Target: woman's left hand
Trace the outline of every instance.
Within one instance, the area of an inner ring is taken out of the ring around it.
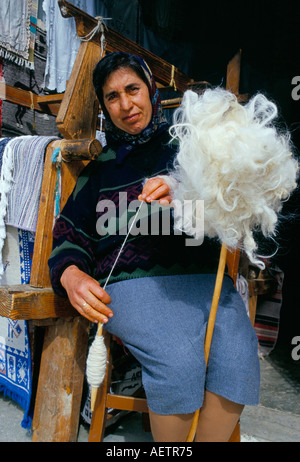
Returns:
[[[168,205],[172,202],[171,187],[166,183],[162,177],[155,177],[149,179],[144,186],[142,192],[138,197],[139,201],[144,201],[149,203],[157,199],[161,205]]]

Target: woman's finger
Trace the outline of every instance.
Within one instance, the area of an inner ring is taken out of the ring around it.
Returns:
[[[78,312],[92,322],[96,323],[100,322],[104,324],[108,321],[109,317],[107,316],[102,312],[100,312],[84,300],[83,299],[81,303],[77,302],[74,306]]]
[[[139,196],[139,200],[143,200],[147,202],[150,202],[154,200],[158,200],[163,198],[165,199],[169,196],[170,192],[170,189],[168,185],[160,178],[152,178],[154,179],[149,179],[145,185],[142,192]]]
[[[107,322],[109,318],[110,318],[114,315],[113,314],[112,310],[104,303],[104,300],[101,300],[91,292],[89,290],[84,297],[88,310],[92,309],[93,311],[92,312],[95,317],[95,314],[99,320],[97,314],[98,312],[101,316],[101,322]],[[108,300],[108,304],[111,300],[108,294],[106,300]],[[91,311],[88,312],[91,313]]]
[[[109,307],[106,305],[111,302],[111,298],[95,279],[80,270],[74,265],[67,268],[62,275],[61,282],[67,292],[70,302],[79,313],[88,319],[93,322],[100,322],[105,323],[113,314]]]

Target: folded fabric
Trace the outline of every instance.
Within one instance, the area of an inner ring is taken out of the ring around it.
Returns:
[[[13,161],[13,184],[8,196],[8,207],[7,211],[6,224],[22,229],[34,232],[36,228],[38,213],[38,208],[43,174],[44,156],[46,146],[57,137],[24,136],[18,138],[19,142],[16,142],[12,151]]]
[[[28,231],[35,232],[37,222],[40,194],[43,175],[44,156],[47,145],[58,137],[31,136],[29,135],[10,139],[5,146],[2,159],[2,164],[0,180],[0,189],[1,193],[0,204],[0,251],[1,253],[6,235],[5,225],[10,225]],[[3,272],[3,266],[0,260],[0,276]]]

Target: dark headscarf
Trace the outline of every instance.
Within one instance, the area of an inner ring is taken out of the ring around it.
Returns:
[[[114,125],[105,107],[102,95],[102,92],[96,90],[105,118],[105,132],[108,144],[110,140],[117,142],[119,146],[117,150],[117,155],[121,161],[136,146],[147,142],[160,133],[168,128],[168,124],[163,113],[160,96],[159,92],[152,74],[146,62],[140,57],[121,52],[115,52],[106,55],[98,64],[94,73],[94,83],[95,85],[97,67],[102,66],[106,60],[110,59],[115,56],[133,57],[141,70],[141,75],[144,76],[143,80],[147,85],[152,106],[152,117],[147,127],[144,128],[141,133],[134,135],[128,133],[120,129]],[[121,67],[131,67],[125,64]]]

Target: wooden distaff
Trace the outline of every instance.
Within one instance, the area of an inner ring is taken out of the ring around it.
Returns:
[[[215,285],[211,307],[207,328],[204,348],[205,354],[205,361],[207,366],[213,333],[219,300],[221,292],[225,269],[227,253],[227,247],[222,243],[221,249],[218,268]],[[187,442],[192,442],[195,436],[200,414],[200,409],[195,412],[195,413],[190,431],[187,438]]]

